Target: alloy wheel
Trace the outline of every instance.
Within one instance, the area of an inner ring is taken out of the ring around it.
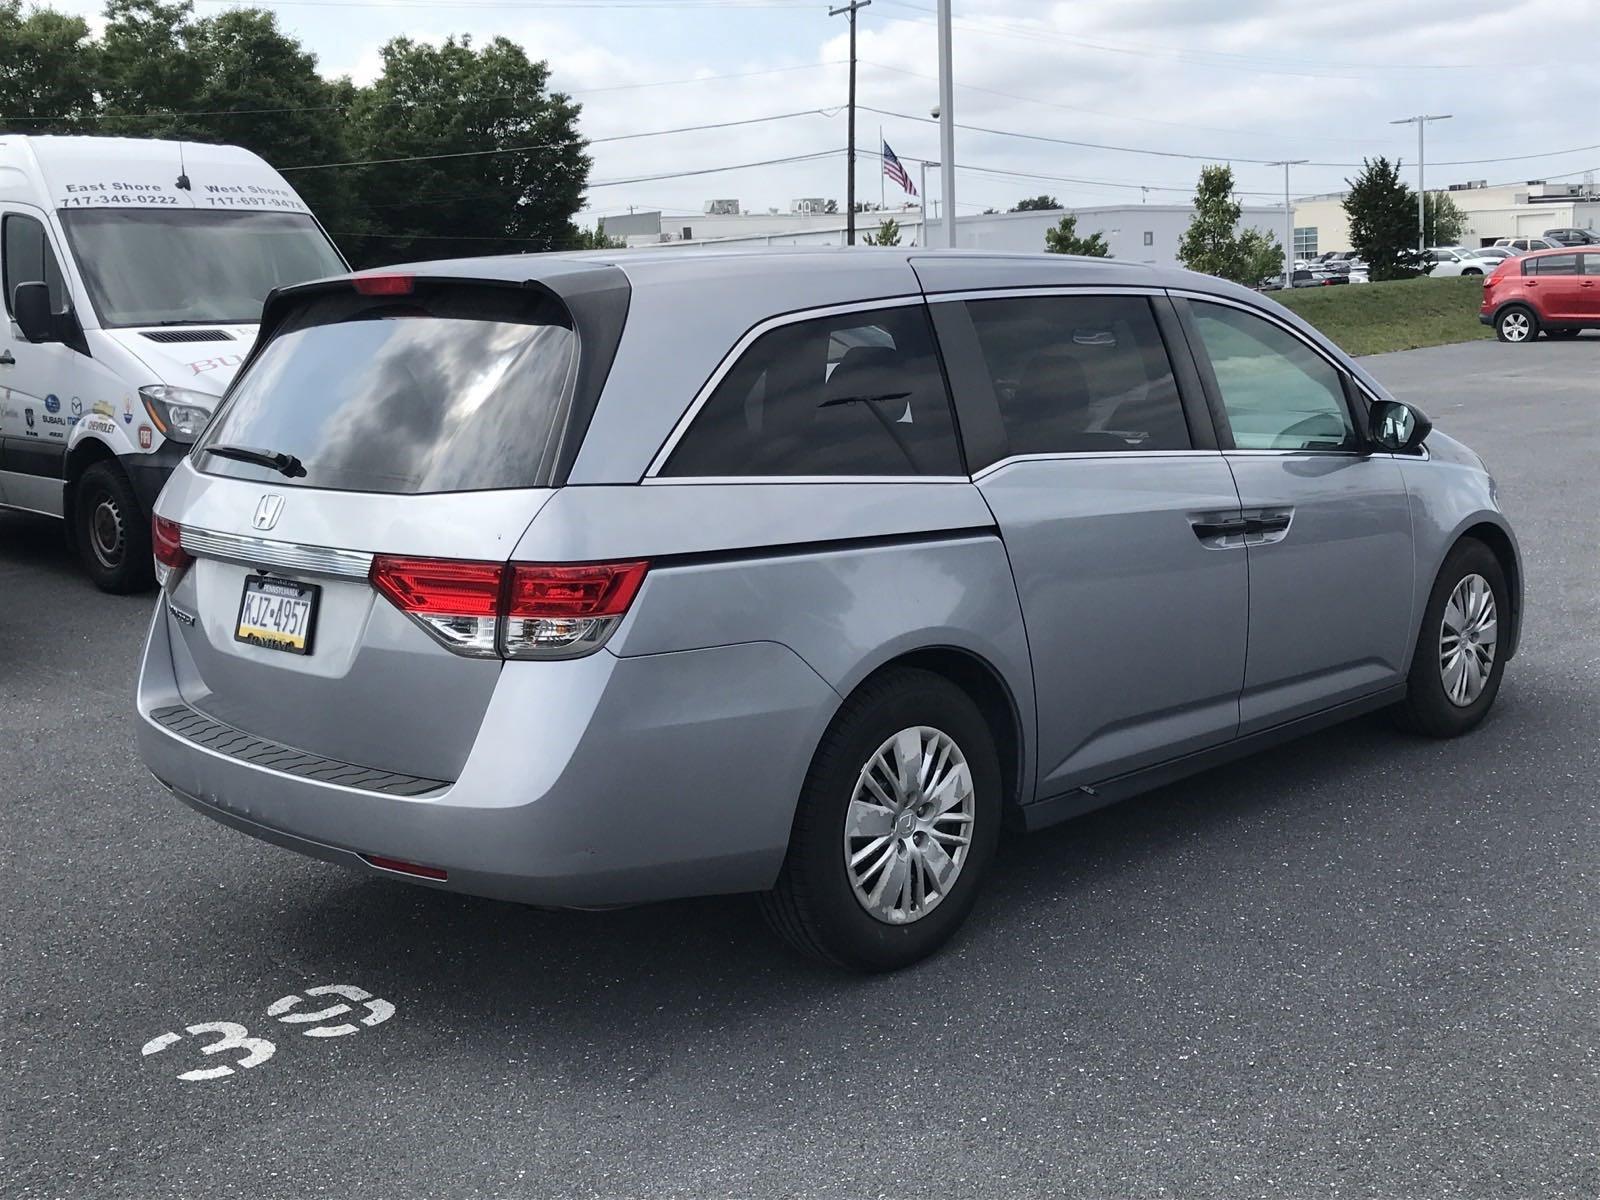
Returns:
[[[1524,342],[1531,334],[1531,323],[1527,314],[1519,311],[1514,311],[1501,318],[1501,331],[1507,342]]]
[[[976,814],[974,784],[967,760],[954,740],[940,730],[922,726],[903,729],[882,743],[862,767],[846,815],[843,841],[846,866],[856,900],[872,917],[887,924],[902,925],[921,920],[949,895],[967,860]]]
[[[1497,645],[1497,610],[1493,591],[1484,576],[1474,573],[1461,578],[1445,607],[1440,632],[1440,671],[1446,695],[1456,707],[1469,707],[1482,695],[1492,673]]]

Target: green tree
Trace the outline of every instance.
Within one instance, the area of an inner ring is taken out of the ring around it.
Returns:
[[[610,237],[605,233],[604,218],[597,220],[596,227],[592,230],[581,228],[574,225],[567,243],[567,248],[579,250],[618,249],[625,248],[627,243],[624,239]]]
[[[1374,281],[1409,278],[1421,272],[1422,262],[1417,247],[1418,233],[1416,196],[1400,177],[1400,163],[1381,156],[1375,160],[1363,160],[1363,170],[1352,180],[1347,180],[1349,187],[1343,206],[1349,220],[1351,245],[1368,264],[1370,278]]]
[[[1266,275],[1282,269],[1281,248],[1270,270],[1262,271],[1258,269],[1266,260],[1265,244],[1277,245],[1270,236],[1247,230],[1241,233],[1238,228],[1242,208],[1234,193],[1234,177],[1230,166],[1209,165],[1202,168],[1194,201],[1194,216],[1179,245],[1178,258],[1189,269],[1248,285],[1255,285]]]
[[[1036,197],[1024,199],[1009,211],[1014,212],[1061,210],[1063,206],[1057,198],[1049,195],[1041,195]]]
[[[345,170],[294,170],[300,166],[348,161],[350,154],[344,134],[344,112],[354,100],[354,89],[344,79],[331,84],[316,72],[316,58],[279,29],[275,13],[237,8],[206,17],[182,30],[185,52],[199,68],[201,79],[190,105],[191,111],[218,114],[196,119],[187,136],[204,141],[245,146],[279,168],[289,168],[289,180],[326,227],[336,232],[357,232],[351,174]]]
[[[199,120],[181,115],[201,109],[194,101],[203,83],[204,65],[185,51],[184,32],[194,13],[190,0],[108,0],[105,11],[106,23],[99,45],[101,110],[105,119],[99,123],[102,133],[157,138],[192,137],[202,132]]]
[[[1110,251],[1100,232],[1096,232],[1085,238],[1080,237],[1076,230],[1077,216],[1070,214],[1062,216],[1057,226],[1045,232],[1045,248],[1048,253],[1077,255],[1095,257],[1109,257]]]
[[[382,47],[383,75],[356,96],[348,137],[355,159],[405,159],[355,169],[355,187],[371,233],[350,255],[364,263],[552,249],[568,244],[591,162],[576,126],[580,108],[565,94],[549,91],[549,65],[529,59],[520,46],[499,36],[478,49],[467,36],[432,46],[401,37]]]
[[[866,235],[865,241],[868,246],[889,247],[900,246],[901,232],[899,224],[894,218],[886,218],[880,221],[876,233]]]
[[[1466,215],[1447,192],[1427,193],[1425,200],[1426,240],[1430,246],[1458,245],[1466,229]]]
[[[19,0],[0,0],[0,127],[31,133],[65,133],[92,129],[97,102],[98,47],[91,41],[86,21],[36,7],[24,17]]]
[[[1241,264],[1239,281],[1249,286],[1254,286],[1268,277],[1281,274],[1284,267],[1283,248],[1274,234],[1252,228],[1244,230],[1239,236],[1238,243]]]

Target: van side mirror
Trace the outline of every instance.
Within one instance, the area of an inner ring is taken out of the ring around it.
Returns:
[[[1378,449],[1392,453],[1405,453],[1417,449],[1432,431],[1432,423],[1424,413],[1412,406],[1399,401],[1377,400],[1371,406],[1369,417],[1369,439]]]
[[[48,284],[44,282],[28,282],[18,284],[14,290],[12,308],[14,319],[28,342],[35,343],[58,342],[63,340],[58,315],[52,311]]]

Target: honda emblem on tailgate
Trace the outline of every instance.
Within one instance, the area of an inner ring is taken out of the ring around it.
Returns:
[[[283,508],[284,500],[283,496],[269,493],[262,496],[255,510],[252,527],[257,530],[271,530],[276,524]]]

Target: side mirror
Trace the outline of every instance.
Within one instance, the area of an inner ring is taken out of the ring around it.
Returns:
[[[25,282],[17,285],[14,290],[12,309],[14,319],[28,342],[37,344],[64,340],[59,331],[58,318],[51,308],[48,283],[40,282]]]
[[[1416,449],[1432,431],[1432,424],[1428,417],[1413,406],[1398,401],[1378,400],[1372,404],[1369,416],[1369,438],[1378,449],[1392,453],[1404,453]]]

